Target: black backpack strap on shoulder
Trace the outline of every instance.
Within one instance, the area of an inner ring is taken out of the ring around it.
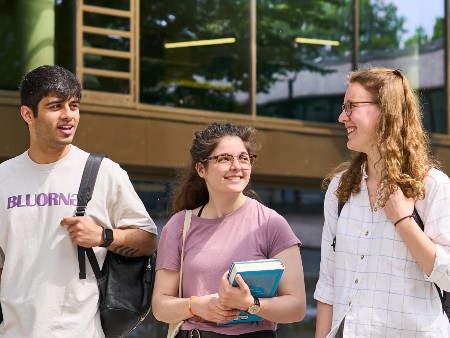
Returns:
[[[339,200],[338,201],[338,217],[339,217],[343,208],[345,204],[346,203]]]
[[[86,162],[81,181],[77,197],[77,206],[75,216],[84,216],[86,212],[86,208],[88,203],[91,199],[95,184],[101,162],[106,155],[100,154],[90,154]],[[79,279],[86,279],[85,253],[87,249],[83,247],[79,246],[77,248],[78,252],[79,272]]]
[[[338,217],[339,219],[342,210],[345,204],[346,203],[339,200],[338,201],[338,207],[337,209],[338,213]],[[336,236],[334,236],[333,241],[331,245],[333,247],[333,251],[335,251],[336,243]]]
[[[419,226],[422,230],[423,232],[424,230],[424,224],[419,215],[415,207],[414,206],[413,214],[412,214],[414,219]]]

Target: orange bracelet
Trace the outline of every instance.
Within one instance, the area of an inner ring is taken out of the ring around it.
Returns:
[[[198,296],[192,296],[189,298],[188,305],[188,309],[190,313],[193,316],[191,317],[196,317],[196,315],[192,312],[191,305],[192,300]]]

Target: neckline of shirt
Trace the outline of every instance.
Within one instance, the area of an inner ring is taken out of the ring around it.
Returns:
[[[77,147],[73,145],[71,145],[69,152],[63,157],[57,161],[55,162],[44,164],[40,164],[33,161],[30,157],[28,153],[28,149],[25,153],[23,153],[24,160],[36,170],[41,171],[49,171],[62,165],[71,160],[74,155],[75,151]]]
[[[249,205],[252,198],[248,197],[247,197],[244,203],[238,208],[234,211],[228,214],[218,218],[210,219],[199,217],[193,213],[192,218],[194,219],[198,222],[205,223],[211,223],[211,224],[215,223],[219,223],[226,219],[235,215],[242,212],[246,209],[247,205]]]

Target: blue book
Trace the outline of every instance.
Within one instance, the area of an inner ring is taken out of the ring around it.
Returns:
[[[260,298],[270,298],[274,296],[285,267],[282,261],[278,259],[263,259],[261,260],[256,260],[233,262],[230,268],[228,278],[232,286],[238,286],[238,285],[235,279],[236,274],[240,274],[248,286],[253,296]],[[253,315],[241,310],[238,318],[232,321],[227,322],[224,324],[230,324],[248,322],[262,321],[263,319],[257,315]]]

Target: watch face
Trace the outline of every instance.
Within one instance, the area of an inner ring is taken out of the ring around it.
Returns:
[[[113,231],[110,229],[104,229],[103,232],[103,237],[104,243],[99,246],[103,247],[107,247],[111,245],[114,239],[113,236]]]
[[[259,312],[260,308],[260,306],[255,304],[253,305],[249,308],[247,312],[250,314],[255,314]]]

